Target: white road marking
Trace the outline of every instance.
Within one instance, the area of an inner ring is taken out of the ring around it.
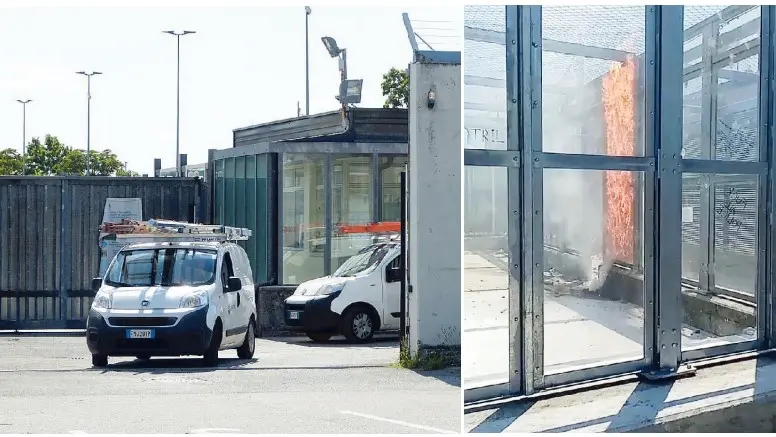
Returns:
[[[238,433],[242,430],[239,429],[223,428],[203,428],[199,429],[194,429],[189,432],[191,434],[203,434],[224,433]]]
[[[70,434],[88,434],[88,433],[82,430],[71,430],[67,432]]]
[[[445,434],[459,434],[459,431],[452,431],[406,422],[382,417],[361,413],[350,411],[340,411],[341,414],[351,415],[384,422],[400,425],[411,428]]]

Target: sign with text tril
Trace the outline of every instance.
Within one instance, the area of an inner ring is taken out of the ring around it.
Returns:
[[[102,223],[119,223],[125,219],[136,221],[142,221],[142,199],[138,198],[107,198],[106,201],[103,216]],[[101,249],[99,276],[103,277],[110,263],[115,255],[126,243],[121,241],[117,241],[103,238],[108,234],[100,233],[99,237],[100,251]]]

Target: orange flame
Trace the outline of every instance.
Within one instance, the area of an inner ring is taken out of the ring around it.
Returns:
[[[637,86],[636,71],[637,63],[632,56],[624,62],[615,64],[603,79],[602,90],[606,131],[606,154],[610,156],[634,156],[636,145],[636,120],[635,105]],[[630,263],[634,263],[634,217],[635,183],[633,173],[625,171],[607,171],[605,176],[607,248],[616,259]]]

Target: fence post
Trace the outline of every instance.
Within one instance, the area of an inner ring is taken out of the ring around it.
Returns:
[[[61,202],[60,209],[61,213],[60,244],[60,264],[59,274],[60,278],[60,297],[60,322],[62,327],[66,328],[68,320],[67,319],[68,290],[69,282],[69,262],[68,251],[70,246],[69,235],[70,211],[69,184],[67,179],[61,179]]]

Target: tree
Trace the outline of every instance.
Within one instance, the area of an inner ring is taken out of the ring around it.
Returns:
[[[55,175],[59,173],[59,166],[70,151],[70,148],[61,143],[57,137],[47,134],[44,139],[44,143],[41,143],[38,137],[33,137],[27,148],[26,167],[26,174],[41,176]]]
[[[34,137],[29,143],[27,150],[25,174],[40,176],[63,175],[86,175],[87,156],[86,151],[79,149],[74,149],[60,142],[56,136],[46,135],[43,144],[38,137]],[[135,172],[126,169],[124,165],[110,149],[99,151],[90,151],[91,170],[93,175],[104,176],[118,175],[125,176],[140,176]],[[12,149],[0,150],[0,175],[14,175],[22,173],[22,160],[18,153]]]
[[[17,175],[21,174],[22,168],[22,157],[16,150],[9,148],[8,149],[0,150],[0,175]]]
[[[388,72],[383,75],[383,80],[381,84],[382,94],[386,99],[383,106],[385,108],[400,108],[409,106],[409,76],[407,71],[395,68],[391,68]]]

